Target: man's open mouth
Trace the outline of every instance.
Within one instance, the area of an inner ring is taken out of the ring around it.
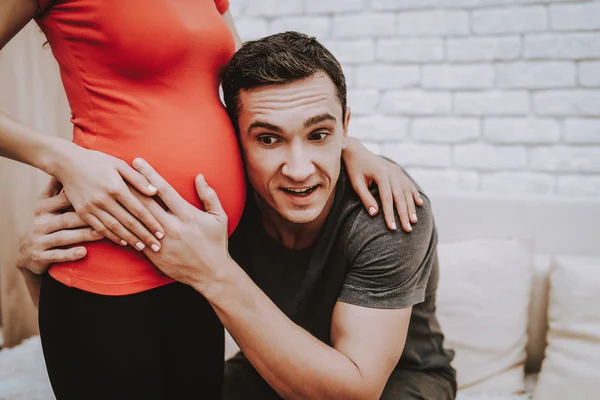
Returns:
[[[301,188],[281,188],[283,191],[292,195],[299,196],[307,196],[309,195],[317,189],[320,185],[316,185],[314,186],[307,187]]]

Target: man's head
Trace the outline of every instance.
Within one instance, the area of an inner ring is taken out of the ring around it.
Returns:
[[[296,32],[286,32],[246,43],[234,56],[224,73],[223,88],[226,106],[240,139],[246,169],[251,185],[260,198],[287,220],[296,223],[310,223],[319,217],[332,197],[339,176],[341,164],[341,152],[345,145],[349,120],[349,112],[346,107],[346,88],[345,79],[340,65],[333,55],[315,39]]]

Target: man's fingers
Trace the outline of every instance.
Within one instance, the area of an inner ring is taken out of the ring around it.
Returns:
[[[195,182],[198,195],[204,206],[204,210],[208,213],[219,216],[227,216],[218,198],[218,196],[214,189],[209,186],[202,174],[196,176]]]
[[[122,223],[126,228],[145,242],[148,246],[159,245],[158,239],[164,238],[164,229],[160,222],[155,217],[128,188],[127,194],[118,198],[122,207],[114,207],[114,213],[112,209],[107,209],[110,213]]]
[[[71,229],[87,227],[90,225],[85,221],[76,213],[76,212],[72,211],[61,214],[53,215],[46,220],[47,233],[51,233],[66,229]]]
[[[152,215],[158,220],[162,227],[167,227],[169,222],[170,215],[158,202],[155,197],[149,197],[141,193],[134,188],[130,188],[133,194],[137,200],[141,202],[144,207],[149,210]]]
[[[377,214],[378,208],[378,204],[377,202],[371,193],[364,179],[355,179],[357,178],[351,180],[351,182],[357,182],[352,184],[354,190],[357,194],[370,215],[373,216]]]
[[[40,197],[41,199],[45,199],[56,196],[61,190],[63,186],[62,187],[62,183],[52,176],[48,184],[42,193]]]
[[[39,203],[39,206],[37,212],[40,213],[53,213],[64,210],[72,206],[64,191],[52,197],[42,199]]]
[[[158,195],[169,209],[176,215],[179,215],[186,210],[186,206],[190,204],[183,199],[175,189],[144,160],[140,158],[136,158],[133,162],[134,168],[144,176],[157,190]]]
[[[79,243],[97,241],[103,239],[102,235],[91,228],[83,228],[79,229],[72,229],[57,231],[44,237],[45,247],[50,248],[74,245]]]
[[[51,264],[64,262],[75,261],[79,260],[83,258],[87,255],[87,251],[85,247],[80,246],[67,249],[56,249],[48,250],[43,253],[41,258],[44,263]]]

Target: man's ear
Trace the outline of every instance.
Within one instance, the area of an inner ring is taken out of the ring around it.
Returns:
[[[344,141],[343,148],[345,149],[347,146],[347,141],[349,126],[350,121],[351,117],[351,111],[350,107],[346,107],[346,115],[344,116],[343,131],[344,137]]]

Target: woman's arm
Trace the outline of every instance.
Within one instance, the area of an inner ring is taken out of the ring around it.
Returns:
[[[224,20],[231,32],[232,33],[235,45],[235,51],[236,51],[241,47],[242,43],[241,39],[235,25],[232,14],[231,14],[230,10],[227,10],[226,12],[222,14],[222,16]]]
[[[159,223],[139,201],[130,192],[125,181],[146,195],[156,195],[156,190],[151,187],[145,178],[124,162],[108,155],[84,149],[68,141],[48,136],[32,128],[19,123],[6,115],[0,112],[0,157],[6,157],[38,168],[57,178],[63,183],[66,192],[75,209],[87,223],[97,231],[117,243],[124,245],[130,244],[141,250],[146,245],[158,251],[163,230]],[[37,0],[1,0],[0,5],[0,50],[34,17],[39,7]]]

